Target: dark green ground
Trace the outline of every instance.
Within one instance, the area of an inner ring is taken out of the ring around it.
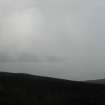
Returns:
[[[47,77],[36,76],[27,74],[17,74],[4,72],[0,72],[0,105],[105,105],[105,85],[100,84],[95,84],[84,82],[71,81],[67,80],[51,78]]]

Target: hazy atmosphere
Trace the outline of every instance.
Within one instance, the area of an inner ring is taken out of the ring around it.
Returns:
[[[96,79],[105,78],[105,20],[105,0],[0,0],[0,71],[17,72],[31,73],[32,74],[46,76],[69,79],[72,80],[81,80]]]

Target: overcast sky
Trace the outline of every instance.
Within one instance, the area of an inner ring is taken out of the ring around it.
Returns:
[[[105,21],[105,0],[0,0],[0,71],[22,72],[26,72],[34,74],[63,78],[77,80],[97,79],[101,78],[105,78]],[[14,64],[8,60],[12,59],[20,61]],[[25,60],[29,59],[28,64],[22,64],[21,60],[25,61]],[[3,62],[7,60],[10,63]]]

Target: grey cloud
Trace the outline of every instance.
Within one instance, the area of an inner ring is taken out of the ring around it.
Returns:
[[[33,67],[28,65],[31,69],[33,74],[34,73],[44,74],[48,73],[54,75],[63,77],[71,79],[77,79],[82,80],[86,79],[101,78],[105,76],[105,70],[104,72],[105,66],[105,53],[104,55],[105,49],[105,37],[104,33],[105,33],[104,29],[105,23],[104,24],[105,15],[104,11],[105,11],[105,0],[34,0],[36,1],[30,0],[11,0],[9,1],[5,0],[1,0],[0,3],[0,52],[5,52],[4,55],[0,54],[0,62],[8,61],[10,59],[17,59],[20,63],[20,61],[24,61],[31,62],[31,61],[40,62],[40,65]],[[9,70],[13,68],[19,68],[14,66],[9,65],[8,68]],[[22,65],[24,72],[26,72],[25,67],[27,68],[26,64],[24,68]],[[35,71],[34,68],[39,69]],[[43,63],[45,62],[51,62],[49,63]]]

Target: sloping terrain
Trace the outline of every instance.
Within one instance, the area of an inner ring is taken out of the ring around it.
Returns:
[[[66,80],[53,78],[48,77],[38,76],[22,73],[14,73],[0,72],[0,105],[104,105],[105,103],[105,85],[99,84],[94,84],[85,82],[73,81]]]
[[[87,80],[86,82],[90,83],[101,84],[105,84],[105,79],[97,79],[95,80]]]

